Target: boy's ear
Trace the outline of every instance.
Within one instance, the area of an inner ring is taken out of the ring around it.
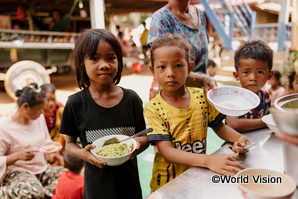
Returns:
[[[190,62],[188,68],[188,74],[190,74],[191,73],[194,66],[194,62]]]
[[[153,76],[155,77],[154,68],[152,65],[149,65],[149,68]]]
[[[238,72],[233,72],[233,75],[236,80],[239,81]]]
[[[267,81],[268,80],[269,80],[273,77],[274,73],[274,71],[270,71],[268,77]]]

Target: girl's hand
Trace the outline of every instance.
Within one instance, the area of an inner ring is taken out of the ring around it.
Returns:
[[[140,144],[141,146],[140,142],[136,139],[137,145],[135,150],[131,156],[130,159],[134,159],[138,153],[139,148],[140,150]]]
[[[82,149],[84,154],[83,155],[85,161],[102,169],[103,168],[105,167],[106,163],[106,162],[100,160],[89,151],[93,149],[97,147],[94,145],[89,144],[83,149]]]
[[[28,149],[32,146],[30,145],[28,145],[24,147],[19,151],[15,153],[17,153],[17,160],[29,161],[33,159],[37,151],[38,152],[40,151],[36,150]]]
[[[249,151],[242,148],[250,144],[250,142],[248,138],[245,136],[243,135],[239,137],[238,141],[233,144],[232,150],[237,153],[245,153]]]
[[[235,154],[226,154],[210,155],[210,159],[208,159],[208,168],[217,173],[226,175],[233,176],[240,170],[245,169],[245,167],[235,161],[235,159],[240,155],[237,153]]]
[[[137,144],[136,150],[134,152],[130,158],[131,159],[135,158],[136,156],[137,155],[141,153],[146,149],[147,149],[149,145],[148,140],[148,139],[147,135],[143,135],[143,136],[133,138],[136,140]]]

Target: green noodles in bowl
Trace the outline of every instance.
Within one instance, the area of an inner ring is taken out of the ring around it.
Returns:
[[[106,136],[98,139],[92,143],[92,144],[96,146],[96,148],[92,149],[91,152],[100,160],[104,161],[110,166],[117,166],[122,164],[128,160],[129,160],[132,154],[136,148],[137,146],[137,142],[133,139],[129,139],[120,143],[116,144],[112,144],[104,146],[102,145],[106,142],[105,141],[115,137],[119,140],[122,140],[129,137],[130,136],[122,135],[109,135],[111,136]]]

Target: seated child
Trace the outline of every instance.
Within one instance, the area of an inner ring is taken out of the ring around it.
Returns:
[[[159,37],[153,41],[150,51],[151,57],[151,64],[150,69],[159,84],[162,88],[158,95],[149,102],[144,109],[144,113],[148,126],[153,128],[153,132],[148,134],[148,140],[158,148],[154,161],[152,178],[150,184],[152,191],[156,190],[188,169],[192,166],[206,167],[220,174],[230,175],[236,173],[245,167],[235,161],[239,153],[248,152],[242,148],[250,143],[248,139],[228,126],[221,123],[224,116],[207,103],[203,89],[192,87],[186,87],[185,83],[188,75],[192,70],[194,63],[190,61],[190,51],[191,47],[187,40],[182,37],[178,34],[171,34],[167,33]],[[232,149],[237,153],[231,154],[205,155],[206,149],[207,127],[210,126],[216,132],[218,136],[230,142],[234,143]]]
[[[213,60],[209,59],[208,61],[208,65],[206,70],[207,74],[208,75],[212,77],[214,77],[216,75],[217,71],[217,65]]]
[[[60,142],[64,147],[65,143],[65,136],[59,133],[58,131],[60,127],[61,119],[64,107],[62,103],[58,101],[57,101],[55,92],[56,90],[55,86],[52,84],[44,84],[40,86],[42,87],[41,88],[46,94],[47,98],[47,102],[43,109],[43,113],[45,117],[46,121],[47,127],[49,131],[51,139],[54,141]],[[63,149],[60,153],[62,154]]]
[[[281,80],[280,82],[281,77],[281,73],[279,71],[275,70],[273,70],[274,72],[273,77],[268,81],[268,85],[264,87],[268,90],[271,101],[271,106],[273,106],[274,101],[280,97],[284,92],[285,90],[283,86],[281,86]]]
[[[84,176],[80,174],[84,165],[84,161],[81,159],[74,157],[70,155],[65,151],[63,153],[64,160],[64,164],[68,171],[64,171],[60,176],[60,178],[53,197],[51,198],[54,199],[63,199],[67,198],[76,199],[81,199],[83,198],[84,186]]]
[[[288,87],[287,85],[286,89],[282,95],[283,96],[291,94],[298,93],[298,73],[296,72],[294,67],[293,67],[288,71],[287,75],[288,79]]]
[[[234,57],[236,73],[235,71],[233,74],[236,80],[239,81],[242,87],[251,91],[260,97],[260,102],[259,106],[242,116],[226,116],[226,124],[230,126],[239,132],[243,132],[267,127],[267,125],[263,122],[261,118],[269,113],[270,101],[269,93],[265,90],[262,89],[267,81],[273,76],[272,66],[273,58],[273,50],[265,43],[261,41],[250,41],[252,42],[247,42],[239,47],[236,51]]]

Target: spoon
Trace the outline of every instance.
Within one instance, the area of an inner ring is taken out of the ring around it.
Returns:
[[[256,143],[253,143],[244,147],[243,148],[243,149],[248,150],[254,149],[257,145]]]
[[[135,137],[143,135],[153,131],[153,129],[151,128],[147,128],[149,129],[146,129],[142,131],[141,131],[138,133],[131,136],[129,136],[129,137],[119,141],[118,138],[115,137],[105,141],[106,142],[102,145],[105,146],[110,144],[119,143],[125,141],[129,139],[131,139]]]

